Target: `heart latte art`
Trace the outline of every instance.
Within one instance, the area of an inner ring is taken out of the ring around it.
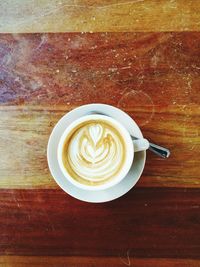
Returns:
[[[91,120],[78,125],[77,127],[73,129],[66,139],[63,147],[62,158],[64,166],[69,175],[79,182],[83,184],[90,185],[98,185],[103,184],[112,179],[120,172],[124,164],[125,160],[125,145],[122,137],[117,129],[107,122],[101,121],[102,120],[97,121]]]

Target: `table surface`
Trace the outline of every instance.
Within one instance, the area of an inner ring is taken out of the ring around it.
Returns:
[[[179,0],[169,1],[142,0],[128,1],[92,1],[88,0],[74,1],[24,1],[7,0],[0,3],[0,200],[0,266],[90,266],[143,266],[148,267],[183,266],[200,266],[200,170],[199,166],[200,152],[200,22],[200,1]],[[124,110],[138,123],[147,138],[170,149],[172,154],[167,161],[147,151],[147,161],[143,175],[135,187],[123,197],[111,202],[100,204],[92,204],[79,201],[64,193],[55,183],[48,170],[46,155],[47,142],[54,125],[65,113],[80,105],[97,102],[111,104]]]

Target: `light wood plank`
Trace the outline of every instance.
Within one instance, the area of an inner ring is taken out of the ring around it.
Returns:
[[[26,32],[79,32],[84,31],[103,32],[107,31],[111,32],[132,31],[196,31],[200,29],[200,2],[192,0],[131,0],[94,1],[88,0],[80,0],[76,1],[70,0],[32,0],[28,1],[24,0],[8,0],[0,2],[0,32],[9,32],[13,33]]]
[[[120,256],[118,257],[81,257],[77,256],[71,257],[61,257],[51,256],[47,257],[39,256],[0,256],[0,266],[5,267],[26,267],[30,265],[33,267],[46,267],[44,266],[53,267],[75,267],[79,266],[84,267],[100,267],[104,266],[113,267],[122,267],[126,266],[141,267],[181,267],[199,267],[200,263],[200,260],[188,259],[180,259],[158,258],[151,258],[143,259],[132,257],[128,255]]]
[[[46,151],[48,139],[53,127],[60,118],[70,109],[64,106],[59,106],[59,108],[47,106],[38,106],[16,107],[2,106],[0,109],[0,149],[1,153],[0,160],[0,188],[58,188],[49,172],[46,157]],[[144,173],[137,186],[154,187],[200,187],[199,174],[199,168],[198,164],[200,155],[199,129],[196,125],[200,125],[200,110],[196,106],[188,108],[190,109],[189,117],[186,117],[187,111],[181,106],[170,106],[163,108],[159,106],[155,106],[153,116],[150,122],[145,121],[150,107],[132,107],[132,110],[128,109],[124,109],[140,124],[145,123],[142,127],[143,132],[146,137],[167,147],[171,150],[171,155],[169,159],[165,160],[158,157],[148,152],[146,165]]]

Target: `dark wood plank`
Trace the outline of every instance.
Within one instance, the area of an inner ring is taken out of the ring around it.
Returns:
[[[13,255],[34,255],[101,256],[116,256],[127,257],[127,253],[130,257],[169,258],[199,258],[200,244],[200,189],[169,189],[137,188],[118,200],[109,203],[99,204],[94,204],[82,202],[72,198],[60,190],[0,190],[0,223],[1,227],[0,238],[0,254]]]
[[[165,259],[157,258],[151,258],[145,259],[130,257],[129,255],[123,256],[119,256],[117,257],[86,257],[70,256],[72,257],[54,256],[47,257],[41,256],[0,256],[0,266],[7,267],[28,267],[31,263],[31,267],[46,267],[44,266],[53,267],[75,267],[79,266],[84,267],[101,267],[105,266],[112,267],[122,267],[127,266],[140,267],[144,266],[145,267],[188,267],[199,267],[200,263],[200,260],[184,259],[173,259],[163,258]]]

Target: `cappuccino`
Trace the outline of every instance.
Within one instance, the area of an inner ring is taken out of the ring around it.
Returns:
[[[89,186],[98,186],[106,183],[114,179],[121,171],[126,161],[127,148],[123,137],[118,129],[111,123],[105,120],[100,120],[90,119],[75,126],[68,134],[65,138],[62,149],[62,159],[63,165],[67,173],[77,182]]]

